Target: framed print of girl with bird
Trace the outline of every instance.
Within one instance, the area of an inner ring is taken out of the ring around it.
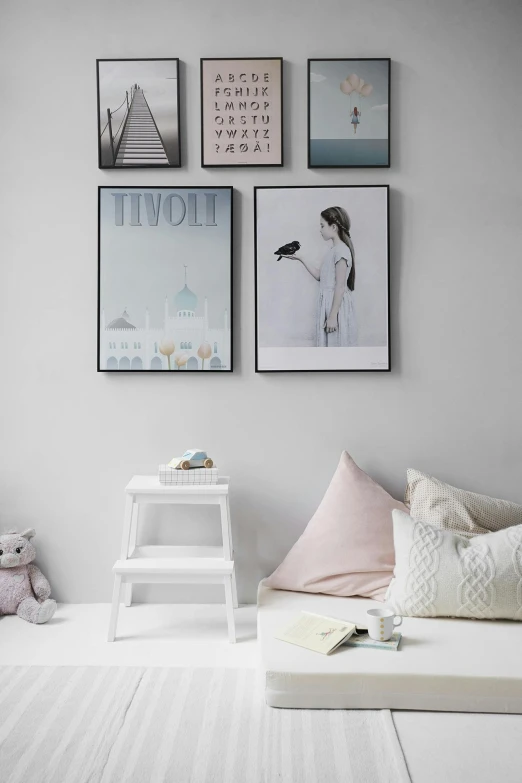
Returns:
[[[297,371],[386,371],[390,369],[389,329],[388,186],[317,186],[255,187],[256,368],[256,372]]]
[[[373,59],[308,59],[308,168],[357,167],[390,167],[390,58]]]

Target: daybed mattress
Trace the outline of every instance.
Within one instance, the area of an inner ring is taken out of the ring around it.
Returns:
[[[266,703],[271,707],[302,708],[424,710],[468,712],[522,713],[522,623],[506,621],[482,621],[442,618],[405,618],[401,628],[403,638],[398,652],[342,646],[328,657],[273,638],[276,632],[286,627],[302,609],[364,624],[366,609],[383,605],[373,600],[275,590],[265,587],[262,580],[258,589],[258,637],[260,641],[261,662],[266,678]]]

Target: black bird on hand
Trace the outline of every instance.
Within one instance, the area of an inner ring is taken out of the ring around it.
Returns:
[[[280,247],[274,254],[278,256],[277,261],[281,261],[280,260],[282,256],[291,256],[295,254],[301,247],[299,241],[294,241]]]

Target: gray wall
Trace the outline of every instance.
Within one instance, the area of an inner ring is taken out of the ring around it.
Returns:
[[[2,0],[0,7],[1,108],[0,253],[1,373],[0,525],[35,526],[41,562],[60,601],[85,602],[110,601],[112,562],[118,557],[125,484],[133,474],[155,472],[158,464],[189,446],[204,446],[233,481],[232,507],[241,602],[253,602],[258,581],[276,565],[303,530],[322,495],[344,447],[362,467],[399,497],[403,493],[406,467],[415,466],[459,486],[521,502],[522,263],[522,104],[520,100],[522,5],[517,1],[325,0],[320,4],[301,0],[139,1]],[[97,184],[230,185],[236,186],[235,329],[236,371],[230,375],[105,375],[96,373]],[[393,370],[390,374],[254,375],[253,184],[391,184]],[[95,57],[179,56],[182,61],[183,170],[168,172],[100,172],[97,167]],[[285,56],[285,169],[201,170],[199,156],[199,56]],[[388,170],[306,170],[306,58],[327,56],[392,57],[392,168]],[[195,541],[218,533],[218,523],[211,515],[186,517],[180,525],[150,512],[145,531],[151,541]],[[222,600],[213,588],[142,588],[138,596],[148,600]]]

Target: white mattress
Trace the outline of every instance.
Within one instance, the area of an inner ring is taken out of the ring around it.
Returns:
[[[522,713],[522,623],[441,618],[405,618],[402,627],[403,638],[398,652],[342,647],[328,657],[275,639],[274,634],[289,624],[299,611],[307,610],[363,624],[366,609],[383,605],[370,599],[350,598],[275,590],[265,587],[262,580],[258,589],[258,637],[260,641],[262,666],[266,677],[266,701],[269,706],[304,708],[424,710],[460,712]]]

